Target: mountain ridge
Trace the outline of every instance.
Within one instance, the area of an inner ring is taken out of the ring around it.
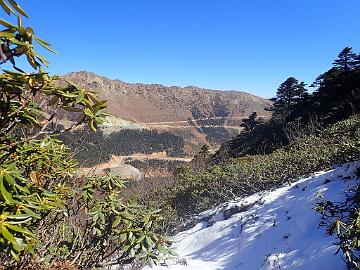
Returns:
[[[230,118],[235,117],[247,117],[251,112],[256,111],[259,116],[266,118],[270,115],[264,108],[271,106],[271,101],[242,91],[231,90],[227,91],[202,88],[195,86],[188,86],[184,87],[174,86],[166,86],[158,84],[128,83],[118,79],[114,80],[86,71],[80,71],[66,74],[61,78],[69,80],[82,87],[98,91],[101,97],[108,100],[108,110],[110,114],[128,120],[136,122],[144,122],[179,121],[183,120],[214,117],[226,117]]]

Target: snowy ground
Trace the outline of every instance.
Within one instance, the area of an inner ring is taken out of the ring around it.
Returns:
[[[344,190],[358,182],[355,172],[360,163],[349,163],[345,165],[326,172],[320,172],[311,177],[299,181],[289,186],[283,187],[271,192],[259,193],[243,199],[225,204],[203,213],[199,216],[201,221],[194,227],[175,236],[173,247],[179,255],[178,259],[166,261],[167,266],[158,266],[151,269],[192,269],[196,270],[229,269],[317,269],[338,270],[347,268],[340,255],[334,255],[337,249],[333,244],[337,240],[326,235],[325,228],[318,228],[320,216],[313,209],[315,205],[317,193],[321,192],[327,200],[341,200],[344,196]],[[230,217],[233,212],[238,212]]]

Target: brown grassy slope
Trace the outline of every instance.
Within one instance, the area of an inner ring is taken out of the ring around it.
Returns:
[[[219,106],[226,107],[229,112],[229,117],[247,117],[251,112],[256,111],[259,116],[267,117],[270,114],[263,109],[272,103],[268,100],[244,92],[236,91],[224,91],[205,89],[191,86],[182,88],[174,86],[170,87],[157,84],[132,84],[117,80],[113,80],[88,72],[74,72],[63,76],[67,79],[83,87],[99,91],[102,97],[108,100],[108,110],[110,114],[128,120],[145,123],[150,122],[181,121],[186,120],[193,115],[194,108],[201,113],[204,117],[215,116]]]

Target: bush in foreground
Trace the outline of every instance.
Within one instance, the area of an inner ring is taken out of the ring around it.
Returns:
[[[0,24],[5,28],[0,31],[1,48],[0,52],[1,64],[9,62],[14,66],[14,71],[4,71],[0,76],[0,260],[0,265],[10,269],[30,268],[35,269],[63,265],[74,268],[89,268],[111,264],[129,263],[137,259],[152,264],[161,253],[168,253],[167,240],[155,232],[158,220],[160,220],[159,211],[149,211],[143,206],[136,204],[132,201],[122,201],[120,195],[124,186],[121,179],[108,175],[98,178],[80,178],[76,176],[77,164],[71,157],[71,153],[67,147],[54,137],[85,123],[95,132],[97,124],[102,123],[105,116],[106,101],[100,100],[96,93],[79,88],[71,83],[61,87],[57,82],[58,78],[50,76],[43,70],[43,65],[47,65],[46,59],[36,53],[34,45],[36,42],[46,49],[53,51],[49,43],[37,37],[31,27],[23,27],[22,18],[28,15],[15,1],[0,0],[1,7],[9,15],[17,16],[17,26],[0,19]],[[35,72],[29,74],[16,66],[15,58],[24,56]],[[74,124],[66,128],[59,124],[59,119],[65,110],[75,118]]]

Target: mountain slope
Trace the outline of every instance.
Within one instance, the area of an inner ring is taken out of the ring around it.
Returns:
[[[112,80],[86,71],[69,73],[63,77],[81,86],[98,91],[103,98],[108,100],[108,110],[110,114],[128,120],[136,122],[154,122],[183,121],[189,118],[197,118],[218,117],[227,116],[231,118],[240,118],[248,116],[251,112],[256,111],[259,116],[268,117],[269,113],[263,109],[271,105],[270,101],[244,92],[236,91],[223,91],[204,89],[192,86],[182,88],[174,86],[168,87],[157,84],[132,84],[117,80]]]
[[[175,236],[173,247],[180,256],[176,264],[173,260],[165,262],[170,266],[163,267],[159,266],[155,269],[191,269],[202,270],[220,269],[224,270],[239,269],[317,269],[346,269],[346,265],[339,254],[335,255],[337,247],[333,245],[335,239],[326,235],[326,230],[322,227],[318,228],[320,217],[313,209],[315,207],[317,194],[321,192],[328,201],[342,201],[345,197],[344,191],[350,186],[357,184],[359,180],[356,172],[360,166],[359,161],[336,167],[331,171],[315,173],[312,177],[302,179],[289,186],[285,186],[271,192],[263,192],[222,205],[199,215],[199,222],[194,227]]]

